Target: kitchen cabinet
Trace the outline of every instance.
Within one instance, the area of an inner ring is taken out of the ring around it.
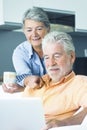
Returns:
[[[73,2],[74,4],[76,0],[61,0],[63,1],[59,0],[43,0],[45,1],[37,0],[33,0],[34,5],[40,7],[51,9],[56,9],[66,11],[74,11],[74,6],[72,6]]]
[[[9,30],[17,29],[21,28],[21,26],[23,14],[27,9],[33,6],[33,1],[27,0],[0,0],[0,29]]]
[[[65,2],[65,0],[62,0],[62,1],[61,3],[61,0],[53,0],[54,1],[46,0],[43,1],[39,0],[33,0],[33,3],[35,6],[43,8],[47,13],[50,21],[53,25],[54,27],[55,25],[54,29],[56,27],[57,30],[57,24],[69,26],[72,26],[72,29],[75,25],[75,12],[73,7],[71,3],[70,5],[70,3],[74,2],[71,0],[72,2],[71,2],[68,0],[66,1],[66,4]],[[63,3],[65,3],[64,5]]]
[[[75,19],[72,19],[75,21],[73,21],[75,24],[75,31],[78,32],[87,32],[87,20],[86,16],[87,8],[86,4],[87,6],[87,1],[85,0],[81,1],[83,0],[78,1],[80,0],[61,0],[63,1],[59,0],[52,0],[54,1],[46,0],[43,1],[39,0],[33,0],[35,6],[42,7],[42,8],[51,9],[55,11],[56,9],[59,13],[59,16],[61,11],[62,16],[64,16],[65,18],[65,15],[62,14],[66,13],[67,14],[65,20],[66,19],[67,19],[68,12],[69,14],[71,11],[72,15],[75,14]]]
[[[33,6],[41,7],[45,9],[48,13],[49,11],[48,15],[49,15],[52,20],[53,16],[57,19],[58,17],[58,24],[60,20],[60,24],[62,24],[61,21],[62,18],[64,17],[68,18],[66,20],[65,18],[65,22],[63,18],[62,22],[64,23],[67,21],[69,24],[68,20],[69,22],[69,16],[72,15],[72,12],[68,10],[72,9],[69,7],[71,6],[68,6],[67,2],[66,4],[62,4],[62,2],[60,2],[60,4],[54,4],[55,3],[57,3],[57,0],[52,1],[48,0],[40,1],[42,0],[31,0],[33,1],[29,0],[0,0],[0,29],[7,30],[11,30],[20,29],[21,27],[21,25],[23,14],[25,11],[27,9]],[[58,1],[58,3],[59,3],[59,0]],[[72,10],[73,12],[73,7]],[[52,12],[54,13],[49,13]]]
[[[87,20],[86,15],[87,9],[86,4],[87,6],[87,1],[85,0],[81,1],[77,0],[51,0],[53,1],[49,0],[43,0],[45,1],[39,0],[31,0],[33,1],[29,0],[0,0],[0,29],[10,30],[17,29],[21,28],[21,25],[23,14],[26,10],[27,9],[33,6],[40,7],[47,10],[48,12],[51,11],[57,12],[58,17],[56,18],[60,19],[63,18],[61,19],[67,20],[68,23],[68,19],[71,20],[69,19],[73,20],[72,22],[76,24],[73,24],[75,28],[75,31],[78,32],[78,31],[83,32],[87,32]]]

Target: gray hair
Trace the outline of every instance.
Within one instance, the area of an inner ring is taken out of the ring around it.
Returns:
[[[64,47],[64,49],[68,55],[71,51],[75,52],[75,48],[72,40],[72,37],[68,34],[64,32],[53,31],[53,32],[48,33],[44,38],[42,42],[42,48],[45,52],[45,49],[47,45],[47,44],[51,43],[52,44],[59,43],[57,44],[62,44]]]
[[[42,22],[45,26],[46,27],[50,29],[50,22],[48,17],[45,11],[41,8],[37,7],[33,7],[33,8],[27,10],[24,14],[23,21],[23,26],[25,24],[25,20],[28,19],[33,20],[38,22]]]

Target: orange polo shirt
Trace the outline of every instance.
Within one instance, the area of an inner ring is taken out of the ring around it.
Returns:
[[[44,111],[46,120],[51,119],[56,119],[61,120],[71,116],[77,111],[77,109],[85,104],[87,107],[87,102],[86,100],[86,104],[85,102],[85,98],[87,100],[87,78],[86,76],[79,75],[75,75],[74,71],[73,73],[72,71],[69,75],[64,78],[59,82],[55,83],[51,83],[51,80],[48,75],[46,75],[42,77],[45,83],[43,87],[39,89],[34,89],[27,87],[25,89],[23,95],[25,97],[40,97],[42,99],[43,103]]]

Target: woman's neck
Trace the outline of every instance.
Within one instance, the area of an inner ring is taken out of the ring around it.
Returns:
[[[40,47],[35,47],[33,48],[35,51],[39,56],[41,59],[43,57],[43,53],[41,45]]]

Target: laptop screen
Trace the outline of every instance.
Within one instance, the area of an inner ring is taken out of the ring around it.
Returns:
[[[7,98],[3,98],[5,99],[0,99],[0,130],[39,130],[44,127],[45,123],[44,114],[42,103],[40,99],[38,98],[13,98],[15,99]]]

